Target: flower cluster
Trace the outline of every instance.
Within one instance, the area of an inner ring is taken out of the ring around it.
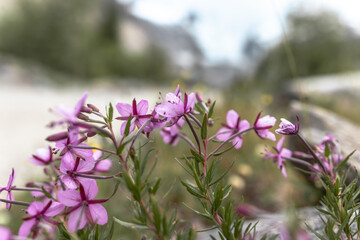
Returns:
[[[149,179],[150,174],[145,174],[148,154],[143,161],[134,146],[136,141],[142,136],[146,139],[158,128],[165,143],[175,146],[181,140],[188,144],[191,154],[184,157],[185,165],[194,181],[180,181],[189,193],[199,199],[204,209],[194,213],[205,212],[200,215],[211,219],[220,232],[220,236],[230,239],[251,239],[249,233],[241,230],[244,223],[234,211],[232,204],[223,202],[231,189],[230,185],[225,185],[220,181],[227,175],[216,174],[216,157],[233,148],[240,149],[243,145],[245,135],[253,131],[260,139],[276,141],[276,135],[269,130],[276,124],[276,118],[269,115],[261,116],[261,111],[256,117],[252,124],[248,120],[244,119],[233,109],[226,113],[226,122],[211,136],[208,129],[214,125],[212,116],[215,102],[210,101],[204,102],[200,94],[181,92],[179,85],[174,92],[167,93],[165,99],[161,97],[162,101],[149,108],[149,102],[143,99],[139,101],[133,99],[132,103],[116,103],[116,109],[119,115],[114,117],[114,109],[111,103],[103,114],[94,104],[86,104],[87,94],[83,95],[74,107],[59,105],[53,111],[59,115],[59,120],[51,123],[51,127],[65,126],[66,131],[58,132],[47,137],[47,147],[37,149],[29,158],[30,163],[43,167],[46,181],[27,183],[26,187],[20,188],[14,185],[15,173],[13,169],[6,187],[0,188],[0,192],[7,192],[7,199],[0,199],[9,210],[12,204],[18,204],[27,207],[18,235],[24,237],[45,235],[53,239],[56,226],[73,234],[97,231],[96,225],[106,225],[109,221],[108,213],[103,204],[115,196],[120,183],[128,189],[135,203],[135,215],[136,223],[127,223],[114,217],[116,222],[125,226],[139,226],[150,231],[159,239],[168,239],[173,238],[177,223],[176,216],[160,211],[154,196],[159,188],[160,180],[153,181]],[[295,125],[282,117],[277,134],[297,136],[309,152],[293,152],[284,147],[285,136],[281,137],[272,151],[266,146],[264,159],[272,159],[285,177],[287,177],[286,165],[290,161],[298,164],[302,164],[315,173],[326,174],[335,182],[337,167],[344,159],[333,136],[327,135],[319,145],[311,148],[299,134],[299,117]],[[114,192],[111,196],[98,197],[99,181],[112,181],[116,181]],[[15,200],[13,191],[29,191],[33,197],[33,202],[23,202]],[[102,138],[108,144],[101,147],[91,145],[89,139],[94,137]],[[117,161],[121,171],[112,170],[112,161]],[[121,121],[121,127],[117,130],[113,128],[113,121]],[[11,235],[7,229],[0,228],[1,232],[10,239]],[[188,236],[194,229],[188,229],[184,234],[180,236]],[[221,175],[220,180],[213,177],[217,175]],[[78,231],[84,229],[90,231]],[[190,239],[185,237],[178,239]]]

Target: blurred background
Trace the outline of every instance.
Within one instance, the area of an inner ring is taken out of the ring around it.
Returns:
[[[0,0],[0,133],[0,154],[1,158],[0,185],[5,186],[12,167],[17,174],[15,184],[21,186],[35,178],[41,179],[42,168],[30,165],[28,158],[38,147],[46,147],[44,139],[55,130],[44,127],[55,118],[49,109],[60,103],[73,106],[85,90],[90,94],[87,102],[102,108],[110,102],[130,102],[134,97],[148,99],[153,105],[158,99],[158,92],[172,91],[178,83],[186,91],[198,91],[207,99],[217,100],[214,134],[225,118],[227,110],[233,109],[250,122],[254,121],[258,112],[291,119],[297,114],[302,117],[302,128],[309,141],[317,144],[325,134],[331,132],[345,144],[344,152],[351,151],[360,144],[356,136],[360,131],[357,124],[360,119],[359,93],[360,89],[360,16],[358,12],[360,4],[349,0],[291,0],[261,0],[251,1],[225,0],[221,1],[189,0],[176,1],[152,0]],[[291,165],[287,165],[289,178],[284,179],[274,163],[261,160],[265,145],[272,146],[271,142],[261,141],[253,134],[247,134],[241,151],[223,155],[221,167],[224,171],[234,162],[228,181],[233,185],[232,198],[239,202],[244,201],[270,212],[280,211],[290,205],[298,207],[316,205],[321,195],[315,183]],[[182,202],[193,202],[174,176],[187,177],[174,158],[183,155],[186,146],[182,142],[175,148],[163,145],[161,138],[153,134],[154,141],[148,147],[158,149],[156,155],[160,164],[156,174],[172,184],[166,184],[161,189],[165,192],[173,185],[167,202],[183,207]],[[109,201],[108,206],[112,211],[111,215],[119,217],[125,213],[122,208]],[[15,218],[6,211],[0,211],[0,224],[8,224]],[[288,148],[295,149],[298,143],[289,137]],[[179,211],[180,216],[189,219],[190,211]],[[106,183],[103,188],[103,195],[112,190]],[[127,234],[126,229],[119,229],[119,234]],[[198,221],[199,226],[206,226],[206,222]],[[15,215],[21,214],[20,208],[16,208]],[[17,230],[18,224],[12,224],[13,231]]]

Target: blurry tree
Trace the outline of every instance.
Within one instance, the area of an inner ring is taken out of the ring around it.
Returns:
[[[52,69],[75,75],[84,79],[90,79],[100,77],[134,77],[143,79],[162,80],[167,79],[169,75],[166,56],[160,49],[154,47],[136,56],[130,55],[122,48],[117,39],[117,29],[122,13],[121,5],[117,4],[115,0],[26,0],[17,0],[17,7],[15,11],[2,18],[0,22],[0,52],[37,62]]]
[[[255,73],[256,80],[270,83],[273,87],[275,83],[279,83],[293,78],[314,75],[334,73],[359,69],[360,57],[360,40],[359,36],[355,34],[353,30],[343,22],[339,18],[335,13],[323,10],[319,12],[307,12],[299,10],[290,13],[287,18],[287,22],[285,32],[280,42],[271,48],[267,52],[259,63]]]

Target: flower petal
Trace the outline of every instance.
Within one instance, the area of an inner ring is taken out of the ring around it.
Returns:
[[[121,116],[130,116],[130,114],[133,114],[132,107],[130,104],[122,103],[117,103],[116,107],[118,111]]]
[[[138,115],[143,115],[147,114],[148,108],[148,101],[146,100],[141,100],[137,105],[137,111]]]
[[[32,228],[36,223],[36,219],[32,219],[28,220],[25,220],[20,227],[18,234],[21,237],[27,237],[30,233]]]
[[[229,110],[227,114],[226,119],[228,126],[230,126],[232,128],[237,128],[237,123],[239,116],[236,112],[237,111],[231,110]]]
[[[78,208],[72,212],[71,213],[68,220],[68,227],[71,232],[75,232],[80,229],[84,228],[84,227],[87,222],[85,215],[85,209],[82,207],[80,207]]]
[[[107,212],[104,207],[100,204],[89,204],[90,213],[91,213],[93,221],[100,225],[103,225],[107,223],[108,221],[108,217]]]
[[[82,202],[79,191],[73,190],[67,190],[65,191],[60,191],[57,196],[59,202],[65,205],[70,207],[75,206],[80,203]]]

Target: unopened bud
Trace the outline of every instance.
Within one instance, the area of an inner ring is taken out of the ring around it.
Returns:
[[[80,112],[77,116],[77,118],[82,120],[87,121],[89,120],[89,117],[81,113]]]
[[[212,99],[208,98],[207,103],[210,105],[212,101],[210,100]]]
[[[96,112],[99,112],[100,111],[99,108],[98,108],[92,104],[87,104],[87,106],[91,109]]]
[[[96,132],[91,132],[93,131],[87,133],[87,137],[92,137],[96,135]]]
[[[88,107],[84,106],[81,107],[81,112],[90,113],[92,112],[92,109]]]
[[[43,170],[45,175],[50,176],[51,175],[49,169],[48,168],[44,168],[44,170]]]
[[[203,102],[203,99],[200,93],[196,92],[196,94],[195,95],[198,102]]]
[[[214,121],[210,118],[209,120],[208,118],[208,126],[211,127],[214,125]]]
[[[65,139],[68,137],[68,132],[61,132],[59,133],[58,133],[51,135],[46,138],[47,141],[57,141]]]

